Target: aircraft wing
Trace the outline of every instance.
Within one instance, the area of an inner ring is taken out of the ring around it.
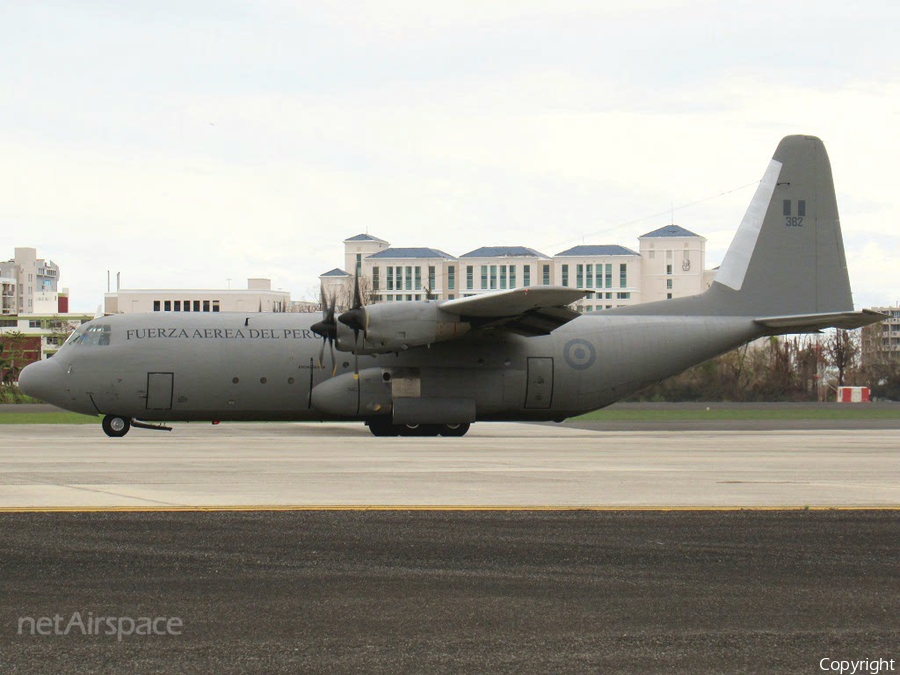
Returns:
[[[528,337],[548,334],[560,326],[579,316],[579,313],[566,306],[587,295],[587,291],[557,286],[533,286],[450,300],[439,305],[442,311],[457,315],[479,327],[496,327]]]
[[[755,323],[781,334],[817,332],[826,328],[855,329],[890,318],[878,312],[864,309],[860,311],[809,314],[805,315],[791,315],[761,318],[755,319]]]

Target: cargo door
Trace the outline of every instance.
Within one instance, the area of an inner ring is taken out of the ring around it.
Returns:
[[[172,408],[174,373],[152,372],[148,374],[146,405],[147,410],[168,410]]]
[[[527,382],[525,404],[525,409],[545,409],[551,406],[553,387],[553,357],[528,357],[527,362]]]

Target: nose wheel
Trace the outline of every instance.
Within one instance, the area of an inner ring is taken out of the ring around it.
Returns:
[[[102,427],[104,432],[111,437],[122,437],[127,434],[131,426],[131,421],[127,418],[114,415],[106,415],[102,421]]]

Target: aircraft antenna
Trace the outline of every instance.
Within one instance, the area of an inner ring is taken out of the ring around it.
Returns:
[[[663,216],[666,212],[662,211],[619,223],[587,234],[587,236],[594,237],[627,227],[636,225],[651,219]],[[758,185],[760,181],[758,180],[715,194],[705,198],[688,203],[682,204],[669,210],[671,215],[675,210],[679,210],[687,209],[705,202],[713,200],[745,189],[752,186]],[[577,241],[577,234],[576,237],[571,239],[560,241],[556,243],[545,244],[545,246],[551,247],[560,246],[573,241]]]

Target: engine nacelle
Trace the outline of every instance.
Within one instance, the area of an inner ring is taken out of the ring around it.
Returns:
[[[471,324],[464,321],[457,315],[442,311],[438,303],[431,301],[415,301],[378,304],[363,307],[343,314],[339,317],[336,345],[339,350],[361,354],[369,354],[395,352],[448,340],[461,336],[471,330]],[[358,343],[354,337],[358,331]]]
[[[314,387],[311,393],[311,402],[316,409],[325,414],[343,419],[389,414],[392,409],[391,383],[383,377],[382,368],[369,368],[361,371],[358,376],[353,373],[347,373],[327,380]]]

